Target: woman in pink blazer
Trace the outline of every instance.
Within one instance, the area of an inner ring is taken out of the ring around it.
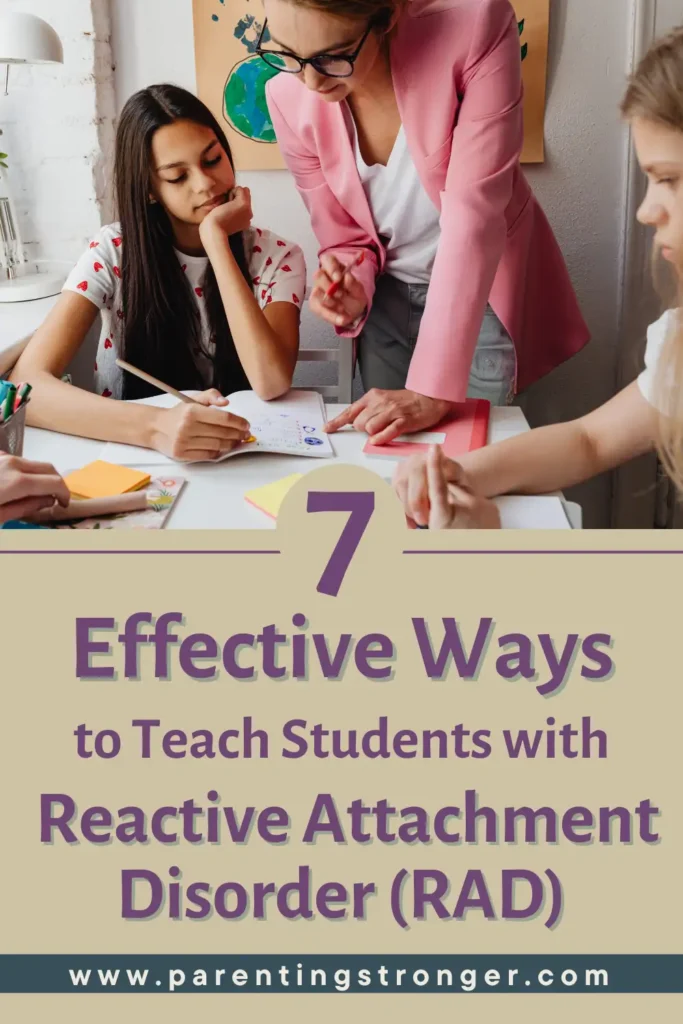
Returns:
[[[257,48],[263,59],[283,72],[268,82],[268,102],[279,145],[309,212],[320,247],[320,262],[310,307],[344,336],[355,338],[366,396],[329,425],[332,431],[349,422],[383,444],[402,433],[430,428],[464,397],[484,397],[499,405],[581,350],[589,338],[559,247],[519,165],[523,139],[521,59],[517,20],[509,0],[263,0],[267,19]]]

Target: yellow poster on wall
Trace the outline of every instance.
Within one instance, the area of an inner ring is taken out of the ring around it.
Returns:
[[[264,22],[262,0],[193,0],[194,32],[197,85],[199,96],[208,105],[227,133],[237,169],[246,170],[282,168],[284,164],[277,145],[265,98],[265,83],[277,72],[262,61],[255,51]],[[526,163],[538,163],[544,160],[544,124],[550,0],[512,0],[519,26],[525,93],[525,143],[522,160]]]
[[[524,108],[525,137],[522,158],[522,163],[542,163],[545,156],[544,135],[550,8],[550,0],[513,0],[520,33],[523,77],[525,95]]]
[[[243,170],[283,168],[284,164],[277,145],[265,98],[265,84],[277,72],[266,65],[256,53],[256,48],[263,25],[264,18],[261,0],[193,0],[194,31],[197,87],[199,96],[207,104],[226,131],[233,153],[236,169]]]

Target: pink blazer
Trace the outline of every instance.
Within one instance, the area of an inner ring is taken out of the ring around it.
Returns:
[[[520,41],[515,14],[508,0],[411,0],[399,22],[391,43],[391,66],[397,100],[410,151],[425,190],[440,212],[442,232],[418,339],[408,375],[406,388],[431,397],[461,402],[465,397],[472,360],[488,300],[514,342],[517,355],[516,390],[521,390],[578,352],[590,340],[559,246],[520,168],[523,128]],[[356,272],[372,302],[376,277],[387,260],[361,184],[341,105],[326,103],[293,76],[282,73],[268,84],[268,103],[280,148],[307,208],[322,253],[333,252],[345,262],[366,248],[366,260]]]

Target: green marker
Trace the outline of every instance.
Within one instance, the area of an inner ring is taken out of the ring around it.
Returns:
[[[10,418],[13,413],[14,406],[14,402],[16,395],[16,387],[11,383],[6,393],[2,409],[3,415],[3,420],[6,421]]]
[[[27,383],[22,385],[15,399],[14,406],[15,413],[27,400],[32,390],[32,386]]]

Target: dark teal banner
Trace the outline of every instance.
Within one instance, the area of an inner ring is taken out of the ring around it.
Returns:
[[[62,955],[0,955],[0,993],[88,993],[92,994],[139,993],[330,993],[444,994],[461,993],[576,993],[607,994],[630,993],[683,993],[683,955],[534,955],[512,956],[375,955],[138,955]]]

